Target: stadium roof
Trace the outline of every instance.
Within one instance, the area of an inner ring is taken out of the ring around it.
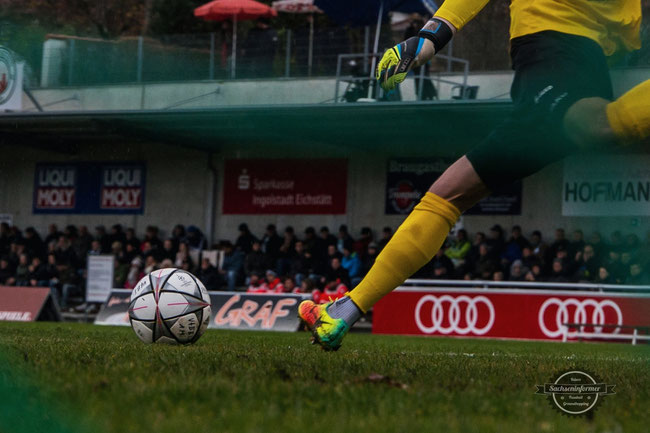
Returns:
[[[154,141],[218,152],[223,145],[314,146],[343,147],[350,149],[394,152],[398,149],[419,151],[435,149],[437,155],[456,155],[466,150],[481,139],[511,111],[511,103],[501,102],[449,102],[338,104],[228,107],[213,109],[187,109],[181,110],[16,113],[0,115],[0,144],[36,146],[73,154],[80,146],[115,142],[115,140]]]

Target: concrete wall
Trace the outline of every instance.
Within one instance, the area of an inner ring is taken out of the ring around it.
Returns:
[[[84,224],[90,227],[100,224],[108,226],[117,222],[136,229],[140,235],[148,224],[158,225],[166,234],[176,224],[195,224],[205,231],[211,224],[206,218],[212,183],[207,153],[153,143],[120,143],[109,146],[89,146],[73,157],[29,148],[0,146],[0,214],[9,213],[19,227],[33,226],[43,233],[49,224]],[[231,146],[212,158],[218,172],[217,181],[216,213],[214,220],[214,239],[235,239],[239,222],[247,222],[255,234],[261,234],[268,223],[274,223],[281,229],[290,224],[301,233],[305,227],[326,225],[335,231],[340,224],[347,224],[356,236],[362,226],[369,226],[378,231],[386,225],[396,228],[404,217],[384,215],[384,197],[387,160],[391,157],[417,156],[397,152],[393,154],[371,154],[337,148],[322,148],[315,153],[313,148],[294,149],[242,148]],[[347,215],[222,215],[223,163],[226,158],[247,158],[251,157],[282,158],[344,157],[349,159]],[[141,160],[147,163],[146,209],[144,215],[132,216],[80,215],[32,215],[32,202],[34,167],[37,162],[52,162],[64,160],[84,161],[89,160]],[[596,229],[608,235],[613,230],[636,233],[643,236],[650,226],[650,216],[598,218],[561,217],[562,163],[558,163],[525,180],[523,186],[523,208],[521,216],[496,217],[476,216],[464,217],[465,227],[471,232],[488,230],[496,222],[507,228],[515,224],[521,225],[527,233],[539,228],[549,239],[557,226],[570,230],[581,228],[588,233]]]

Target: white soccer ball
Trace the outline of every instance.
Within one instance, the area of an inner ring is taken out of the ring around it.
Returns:
[[[145,343],[187,344],[197,341],[207,328],[211,317],[211,307],[209,295],[205,287],[198,278],[185,271],[173,268],[166,268],[152,272],[140,280],[132,291],[129,309],[129,317],[132,328],[138,337]]]

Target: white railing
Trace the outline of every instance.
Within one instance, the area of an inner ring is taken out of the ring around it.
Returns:
[[[576,290],[582,290],[604,292],[635,292],[646,291],[650,292],[650,285],[617,285],[605,284],[583,283],[561,283],[539,282],[528,282],[473,280],[441,280],[419,279],[409,279],[401,286],[436,287],[443,286],[447,288],[479,288],[486,289],[509,288],[527,289]]]

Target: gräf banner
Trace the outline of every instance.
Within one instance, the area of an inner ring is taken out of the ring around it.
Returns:
[[[389,159],[388,164],[386,182],[385,213],[390,215],[410,213],[422,196],[426,193],[433,182],[442,174],[452,161],[440,158],[427,159],[423,158],[401,158],[399,159]],[[467,211],[467,215],[520,215],[522,200],[522,182],[517,182],[502,187]]]
[[[144,210],[146,164],[138,162],[77,162],[75,163],[42,163],[36,165],[34,182],[33,209],[34,214],[54,213],[59,214],[142,214]]]
[[[602,339],[607,339],[607,334],[632,334],[634,326],[647,327],[650,323],[650,294],[610,294],[599,292],[520,289],[439,289],[403,287],[387,295],[374,306],[373,333],[384,334],[394,334],[496,338],[503,339],[562,340],[566,331],[568,340],[576,338],[576,330],[565,329],[565,324],[591,324],[582,328],[581,337],[590,338],[590,334],[600,334]]]
[[[46,287],[18,287],[0,286],[0,321],[61,321],[59,308],[51,295],[50,289]]]
[[[218,329],[263,330],[294,332],[299,329],[300,323],[297,315],[298,311],[298,306],[302,300],[310,299],[312,295],[292,294],[250,294],[242,292],[210,292],[212,316],[209,328]],[[131,290],[123,289],[113,289],[108,299],[101,308],[94,323],[100,325],[129,325],[128,308],[130,301]]]
[[[342,214],[346,213],[348,165],[346,159],[230,159],[225,161],[223,208],[223,214]]]
[[[650,214],[650,155],[609,155],[607,156],[584,156],[567,158],[564,162],[564,174],[562,194],[562,215],[567,216],[646,216]]]

